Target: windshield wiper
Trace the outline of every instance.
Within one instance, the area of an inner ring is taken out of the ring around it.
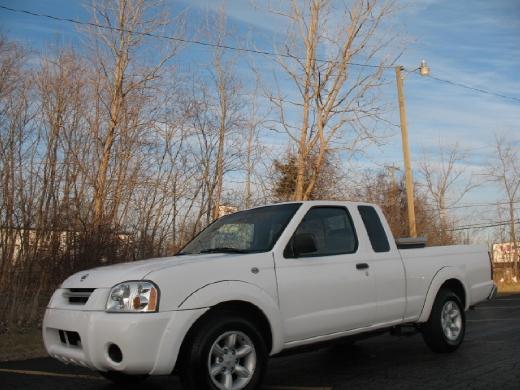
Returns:
[[[226,247],[215,247],[217,248],[213,248],[205,249],[200,251],[201,255],[203,253],[250,253],[251,251],[239,249],[238,248]]]

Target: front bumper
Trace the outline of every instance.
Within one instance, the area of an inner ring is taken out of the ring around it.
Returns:
[[[169,374],[174,367],[183,338],[193,323],[204,313],[206,309],[152,313],[107,313],[103,311],[88,311],[47,308],[42,329],[45,348],[51,356],[65,363],[78,365],[101,371],[120,371],[130,374],[149,374],[154,375]],[[108,349],[113,343],[122,351],[122,360],[118,363],[109,356]]]

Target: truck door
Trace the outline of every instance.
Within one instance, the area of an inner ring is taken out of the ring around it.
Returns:
[[[288,342],[341,332],[368,326],[373,322],[373,314],[377,305],[374,287],[374,279],[365,258],[358,250],[358,239],[348,208],[341,206],[316,206],[309,209],[303,218],[286,246],[283,255],[276,256],[276,269],[281,310],[284,323],[285,337]]]
[[[399,253],[394,243],[390,243],[388,239],[390,232],[387,225],[388,234],[385,230],[381,217],[373,206],[361,205],[357,208],[363,221],[371,246],[372,252],[367,254],[366,258],[375,279],[375,288],[377,303],[377,309],[375,312],[374,324],[395,323],[402,321],[406,307],[406,292],[405,271],[403,262]]]

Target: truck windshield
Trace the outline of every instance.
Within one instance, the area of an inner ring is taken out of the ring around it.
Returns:
[[[177,255],[186,255],[206,253],[248,253],[265,252],[271,250],[279,237],[301,204],[296,203],[261,207],[239,212],[222,217],[211,224],[180,251]]]

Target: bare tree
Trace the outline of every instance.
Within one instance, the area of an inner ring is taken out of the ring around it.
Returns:
[[[434,156],[425,156],[423,160],[420,164],[420,170],[424,178],[428,195],[430,196],[439,215],[442,231],[446,233],[450,225],[447,216],[447,210],[452,207],[457,205],[471,190],[477,187],[473,176],[467,177],[468,172],[464,164],[466,156],[460,149],[458,144],[451,146],[445,146],[440,144],[435,153],[436,158],[440,161],[435,162],[430,159]]]
[[[60,50],[50,58],[42,58],[40,64],[32,69],[24,66],[23,56],[18,63],[16,72],[5,78],[16,77],[16,88],[11,89],[8,105],[1,115],[0,138],[0,168],[4,186],[0,186],[0,196],[6,213],[0,224],[2,268],[0,284],[10,296],[10,312],[3,311],[9,320],[22,324],[26,321],[32,322],[38,317],[42,298],[46,299],[49,285],[55,282],[56,274],[69,271],[74,263],[74,236],[69,232],[77,227],[76,211],[74,207],[82,204],[81,195],[73,194],[84,180],[78,169],[81,165],[77,163],[84,145],[74,141],[82,138],[85,94],[85,67],[73,52]]]
[[[243,136],[246,140],[245,151],[241,157],[243,162],[242,164],[245,168],[245,182],[243,192],[243,201],[242,203],[245,208],[249,208],[257,201],[262,198],[261,191],[262,170],[262,163],[268,163],[268,152],[260,137],[262,129],[266,126],[267,119],[270,113],[269,108],[264,109],[258,100],[261,98],[260,93],[260,89],[261,81],[258,73],[254,70],[256,82],[251,94],[248,96],[246,108],[247,118],[244,122],[244,132]]]
[[[107,122],[105,128],[93,129],[99,138],[101,151],[95,181],[93,200],[93,226],[101,226],[111,222],[106,220],[105,204],[107,193],[107,183],[110,165],[114,157],[114,147],[119,139],[124,139],[136,124],[143,125],[136,115],[146,94],[144,93],[157,78],[164,63],[174,55],[176,47],[172,48],[165,56],[159,58],[153,66],[147,66],[145,62],[137,63],[135,54],[144,43],[144,34],[153,33],[167,24],[168,20],[163,13],[153,8],[158,5],[154,2],[141,0],[107,0],[100,2],[94,1],[92,10],[95,23],[114,27],[114,29],[98,29],[94,28],[90,31],[96,39],[96,49],[95,64],[100,72],[96,75],[103,81],[102,92],[99,96],[102,106],[106,108]],[[125,176],[120,176],[119,180],[124,180]]]
[[[25,263],[18,248],[23,244],[22,238],[23,232],[19,229],[27,220],[25,211],[31,211],[30,204],[28,210],[20,200],[26,196],[32,197],[31,187],[22,185],[27,174],[27,158],[31,158],[33,149],[25,142],[29,136],[26,126],[31,120],[33,115],[30,105],[30,91],[32,87],[32,77],[26,66],[27,52],[17,44],[7,40],[4,36],[0,36],[0,292],[6,296],[11,296],[9,290],[17,281],[17,275],[12,269],[23,270]],[[3,302],[0,311],[10,317],[9,308]]]
[[[501,187],[506,198],[507,206],[507,214],[509,222],[509,241],[512,247],[512,255],[513,269],[517,276],[520,275],[520,251],[516,228],[518,221],[516,217],[516,209],[517,205],[520,200],[520,151],[517,144],[508,139],[495,135],[495,142],[496,158],[490,165],[488,176],[492,182],[498,183]]]
[[[394,10],[394,1],[355,0],[348,3],[338,3],[327,0],[292,0],[288,10],[270,10],[286,19],[289,25],[288,38],[279,53],[278,62],[292,86],[296,96],[284,96],[281,92],[271,95],[271,100],[278,112],[281,126],[297,146],[297,163],[296,182],[293,199],[307,199],[313,191],[328,152],[333,150],[332,144],[351,151],[360,140],[368,140],[374,137],[373,127],[367,125],[368,121],[380,118],[382,106],[375,96],[381,83],[382,71],[389,63],[385,58],[384,50],[394,38],[391,34],[378,34],[382,24]],[[312,154],[313,158],[309,181],[305,182],[307,161]],[[299,121],[290,121],[296,115]]]
[[[212,32],[216,37],[215,42],[216,46],[214,51],[213,66],[211,73],[215,86],[216,96],[218,102],[216,108],[217,118],[218,136],[217,149],[215,159],[215,179],[211,189],[210,202],[210,209],[212,216],[212,220],[218,218],[221,202],[223,188],[224,174],[227,168],[229,168],[227,159],[226,146],[229,146],[231,133],[238,129],[242,120],[242,105],[239,98],[240,88],[238,79],[234,73],[234,61],[224,56],[224,52],[221,46],[225,44],[225,40],[228,35],[227,26],[227,16],[222,4],[218,14],[213,23],[217,30]]]
[[[388,167],[390,172],[368,172],[359,179],[360,183],[356,186],[357,188],[351,195],[351,199],[374,203],[380,205],[395,237],[406,237],[408,233],[407,226],[401,222],[406,219],[407,214],[406,193],[403,177],[395,176],[394,167]],[[417,222],[417,231],[420,236],[426,237],[428,241],[428,245],[446,245],[453,244],[457,241],[455,235],[449,231],[445,231],[440,222],[439,216],[434,210],[431,202],[426,193],[420,190],[420,186],[414,186],[414,194]]]

